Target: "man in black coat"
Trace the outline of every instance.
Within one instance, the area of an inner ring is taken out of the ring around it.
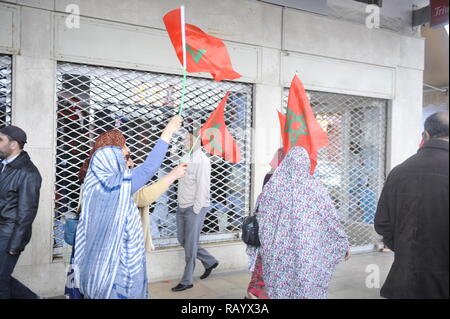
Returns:
[[[38,170],[32,163],[28,154],[22,149],[27,140],[25,132],[16,126],[9,126],[0,129],[0,299],[38,299],[38,296],[12,276],[15,267],[21,253],[30,240],[32,231],[32,225],[37,212],[42,178]]]
[[[392,170],[388,177],[382,192],[375,218],[375,229],[383,238],[384,242],[395,254],[394,262],[387,278],[381,290],[381,297],[401,299],[408,298],[420,299],[425,298],[449,298],[449,112],[442,112],[431,115],[425,122],[423,137],[424,143],[417,153]]]

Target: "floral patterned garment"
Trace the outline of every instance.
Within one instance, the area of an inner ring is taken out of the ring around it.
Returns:
[[[327,298],[328,286],[336,266],[344,256],[349,247],[348,239],[333,203],[326,189],[317,178],[309,174],[310,164],[307,152],[302,147],[293,147],[265,187],[259,199],[260,204],[258,213],[259,233],[261,244],[260,248],[248,247],[247,252],[249,256],[250,267],[253,271],[259,252],[262,260],[263,277],[269,298],[276,299]]]

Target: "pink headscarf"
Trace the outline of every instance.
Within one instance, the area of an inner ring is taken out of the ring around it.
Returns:
[[[276,152],[271,162],[270,161],[270,165],[273,171],[275,171],[283,160],[284,158],[284,151],[282,147],[276,151]]]

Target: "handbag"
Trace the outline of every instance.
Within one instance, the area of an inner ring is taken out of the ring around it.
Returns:
[[[244,220],[242,226],[242,241],[248,245],[257,247],[261,246],[261,244],[259,238],[259,227],[256,214],[258,210],[259,204],[254,214],[252,215],[247,216]]]

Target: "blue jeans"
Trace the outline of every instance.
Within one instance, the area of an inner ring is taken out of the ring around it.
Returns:
[[[10,255],[7,250],[10,238],[4,236],[0,236],[0,299],[38,299],[38,296],[25,286],[17,280],[11,276],[13,272],[18,260],[20,255]]]

